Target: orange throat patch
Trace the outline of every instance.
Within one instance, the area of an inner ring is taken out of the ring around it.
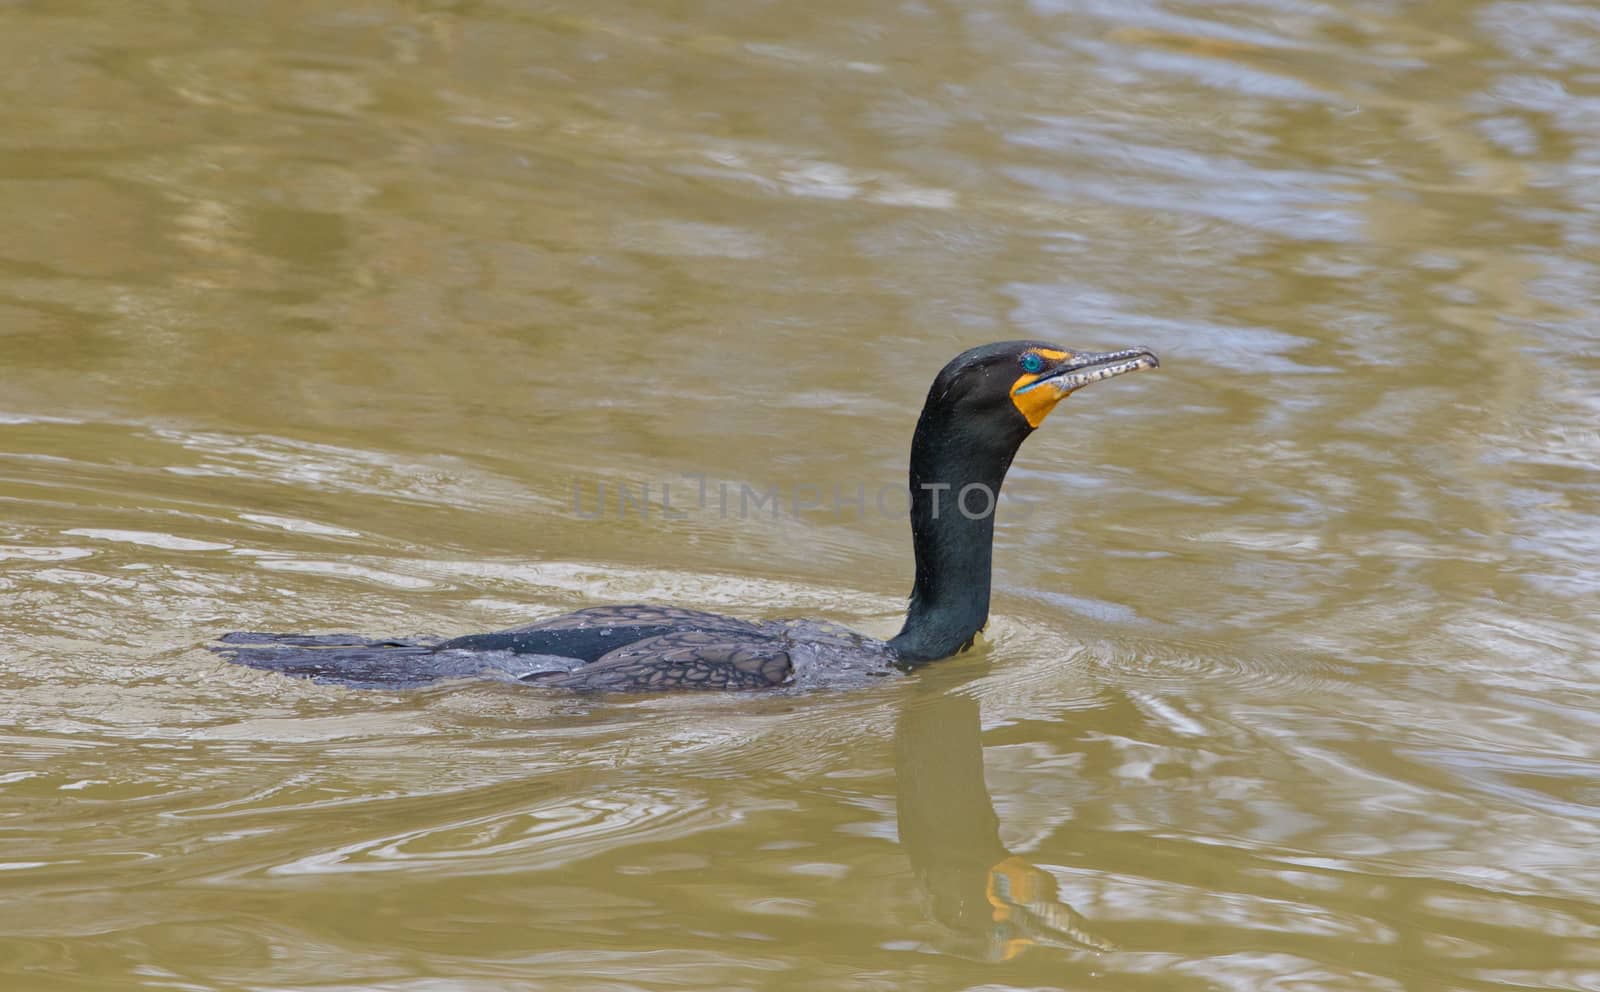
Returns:
[[[1032,428],[1037,428],[1061,399],[1066,395],[1047,385],[1032,389],[1026,388],[1043,378],[1040,374],[1029,373],[1021,376],[1011,385],[1010,394],[1013,403]],[[1033,352],[1053,365],[1072,357],[1066,352],[1044,349],[1039,349]]]

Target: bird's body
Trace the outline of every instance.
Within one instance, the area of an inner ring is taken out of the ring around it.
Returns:
[[[457,677],[488,675],[559,688],[595,691],[650,691],[672,689],[759,689],[792,686],[857,684],[957,653],[969,645],[988,619],[994,511],[1004,478],[1019,445],[1061,398],[1091,382],[1159,364],[1147,348],[1086,355],[1040,342],[1001,342],[969,350],[945,366],[931,387],[913,438],[909,479],[916,576],[905,626],[895,638],[882,642],[827,623],[805,620],[750,621],[679,607],[639,605],[593,607],[508,630],[444,640],[373,640],[351,635],[229,634],[213,649],[240,664],[359,686],[403,687]]]
[[[446,640],[371,640],[353,635],[305,636],[243,633],[225,635],[218,649],[240,662],[256,667],[365,687],[404,688],[456,677],[486,676],[551,687],[603,691],[652,691],[672,689],[736,690],[818,685],[857,685],[896,672],[897,659],[887,644],[832,624],[808,620],[748,621],[698,610],[640,605],[592,607],[513,629]]]

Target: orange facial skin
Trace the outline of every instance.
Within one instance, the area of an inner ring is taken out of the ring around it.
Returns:
[[[1066,394],[1049,388],[1027,390],[1026,387],[1038,381],[1043,375],[1032,373],[1021,375],[1013,384],[1009,392],[1013,402],[1032,428],[1038,428],[1047,415]],[[1045,360],[1047,367],[1072,358],[1071,353],[1046,349],[1036,349],[1033,353]]]

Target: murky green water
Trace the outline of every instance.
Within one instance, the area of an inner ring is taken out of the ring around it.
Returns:
[[[1600,989],[1600,12],[1586,2],[978,2],[962,4],[219,4],[9,3],[0,7],[0,980],[7,989],[1160,989]],[[482,682],[408,694],[360,693],[226,666],[196,646],[236,628],[463,634],[596,603],[657,599],[751,616],[807,614],[891,634],[911,579],[906,525],[872,504],[901,483],[911,426],[932,372],[966,345],[1015,336],[1160,350],[1165,367],[1075,396],[1023,449],[1001,517],[994,622],[979,652],[873,690],[806,696],[592,700]],[[597,492],[644,485],[650,508],[588,520]],[[779,491],[780,511],[740,512],[742,488]]]

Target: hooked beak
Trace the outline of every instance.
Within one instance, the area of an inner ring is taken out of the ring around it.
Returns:
[[[1143,346],[1103,353],[1083,353],[1070,355],[1041,377],[1018,391],[1022,392],[1048,386],[1060,398],[1086,385],[1130,372],[1159,367],[1159,360],[1153,351]]]

